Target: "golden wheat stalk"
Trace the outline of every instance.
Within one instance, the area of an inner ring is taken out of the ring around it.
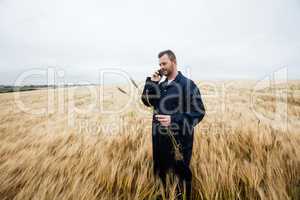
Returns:
[[[136,88],[138,89],[138,85],[137,84],[134,80],[134,79],[130,77],[130,80],[131,82],[135,87]],[[119,87],[117,87],[118,90],[124,94],[128,95],[129,97],[129,95],[126,91]]]
[[[170,131],[170,127],[168,127],[167,130],[167,132],[171,139],[173,145],[174,151],[174,156],[176,161],[183,160],[183,156],[180,151],[181,149],[181,148],[180,144],[177,144],[176,140],[171,130]]]
[[[135,87],[136,88],[138,88],[138,84],[137,84],[135,80],[134,82],[134,79],[130,77],[130,80]]]
[[[183,156],[180,150],[181,150],[181,145],[177,143],[173,133],[170,128],[170,126],[168,126],[167,129],[167,133],[171,140],[173,148],[174,148],[174,157],[176,161],[183,160]],[[154,109],[154,113],[157,114],[159,113]]]
[[[124,94],[128,95],[128,93],[124,90],[119,87],[117,87],[118,90]]]

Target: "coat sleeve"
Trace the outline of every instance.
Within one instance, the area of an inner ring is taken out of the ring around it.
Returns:
[[[144,88],[141,97],[141,101],[142,99],[143,104],[149,107],[154,106],[154,107],[156,106],[159,99],[159,86],[158,81],[153,81],[152,82],[151,77],[147,77],[146,79]]]
[[[187,85],[184,95],[186,106],[185,112],[171,114],[171,123],[182,124],[186,123],[186,122],[194,127],[195,126],[204,118],[206,111],[202,100],[200,91],[196,84],[192,81],[191,81],[189,85],[188,87]]]

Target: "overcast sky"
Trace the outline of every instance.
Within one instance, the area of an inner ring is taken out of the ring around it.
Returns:
[[[197,0],[193,1],[157,0],[144,1],[140,0],[87,0],[83,1],[69,0],[0,0],[0,84],[12,84],[22,72],[32,69],[43,69],[49,66],[65,71],[66,80],[74,83],[81,81],[97,82],[98,70],[106,68],[116,68],[125,71],[137,80],[142,80],[154,70],[158,65],[157,53],[162,50],[171,49],[177,54],[179,69],[185,72],[188,68],[192,79],[222,79],[243,78],[259,79],[282,67],[287,67],[289,79],[300,79],[300,0]],[[33,78],[28,78],[28,82],[34,82]],[[110,79],[118,82],[118,77]]]

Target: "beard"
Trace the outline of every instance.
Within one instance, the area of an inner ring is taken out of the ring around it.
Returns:
[[[174,70],[173,65],[172,67],[165,69],[162,70],[164,76],[168,76],[172,74],[173,72],[173,68]]]
[[[164,76],[168,76],[170,72],[169,71],[165,69],[165,70],[162,71]]]

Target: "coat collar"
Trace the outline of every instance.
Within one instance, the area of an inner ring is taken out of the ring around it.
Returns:
[[[177,71],[178,73],[175,78],[169,85],[167,85],[168,78],[167,80],[167,78],[163,81],[163,85],[164,85],[168,86],[172,84],[173,81],[174,81],[178,83],[179,83],[183,75],[182,75],[181,71]]]

